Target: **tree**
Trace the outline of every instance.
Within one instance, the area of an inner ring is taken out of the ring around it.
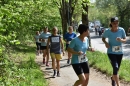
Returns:
[[[83,0],[82,3],[83,12],[82,13],[82,23],[88,26],[89,28],[88,22],[89,24],[88,17],[88,9],[90,2],[90,0]],[[88,37],[89,41],[89,45],[91,48],[91,44],[90,33]]]
[[[120,20],[120,26],[126,28],[130,27],[129,26],[130,20],[129,22],[130,16],[130,1],[128,0],[122,0],[124,1],[120,0],[101,0],[103,1],[100,0],[96,0],[96,7],[101,11],[99,12],[103,14],[100,15],[105,17],[103,18],[102,19],[102,20],[106,20],[108,22],[106,22],[107,24],[110,19],[110,17],[114,16],[118,16]],[[106,19],[103,19],[105,18],[106,16]]]
[[[75,6],[78,0],[60,0],[62,1],[53,0],[53,2],[55,2],[59,10],[61,18],[62,24],[63,35],[65,32],[66,34],[67,28],[67,26],[72,25],[72,17],[74,12]]]

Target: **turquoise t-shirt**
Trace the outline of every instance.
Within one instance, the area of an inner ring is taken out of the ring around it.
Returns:
[[[78,52],[81,51],[83,52],[85,56],[86,56],[86,52],[89,46],[89,41],[87,37],[86,36],[86,40],[87,41],[83,42],[78,38],[80,37],[75,37],[77,38],[74,38],[71,42],[68,47],[73,49],[73,50]],[[71,64],[75,64],[80,63],[79,60],[78,55],[73,55],[75,54],[72,55]],[[88,57],[86,57],[86,58],[87,58]],[[87,62],[87,59],[86,60]]]
[[[109,28],[105,30],[105,31],[102,36],[102,37],[107,38],[108,38],[108,41],[110,48],[107,49],[107,53],[110,54],[123,54],[122,45],[122,43],[116,40],[117,37],[124,38],[126,38],[126,35],[124,29],[122,27],[118,27],[118,31],[116,32],[112,32]]]
[[[51,33],[47,32],[48,33],[43,33],[38,37],[44,39],[45,41],[46,42],[41,41],[41,46],[47,46],[47,41],[49,36],[51,36]]]

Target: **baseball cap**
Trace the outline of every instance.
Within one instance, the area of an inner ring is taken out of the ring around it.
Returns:
[[[118,17],[112,17],[111,20],[111,22],[118,21]]]

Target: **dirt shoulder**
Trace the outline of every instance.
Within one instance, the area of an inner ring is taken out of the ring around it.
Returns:
[[[47,67],[43,64],[42,63],[42,55],[38,56],[37,56],[35,61],[39,64],[41,69],[45,75],[45,77],[43,78],[47,79],[48,83],[49,81],[49,86],[73,86],[74,83],[78,78],[75,73],[73,69],[72,70],[72,66],[67,64],[67,58],[65,55],[63,58],[60,63],[61,63],[61,69],[60,71],[61,77],[52,78],[53,72],[52,67],[51,69],[51,58],[50,61],[50,66],[48,67]],[[91,68],[90,69],[90,77],[88,86],[111,86],[111,84],[110,77],[108,77],[104,74],[103,74],[95,69]],[[130,86],[130,84],[121,84],[121,86]]]

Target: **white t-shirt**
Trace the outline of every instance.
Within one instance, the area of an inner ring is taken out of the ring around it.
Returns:
[[[48,32],[46,33],[43,32],[40,36],[39,38],[46,40],[44,41],[46,42],[41,41],[41,46],[47,46],[47,41],[49,36],[51,36],[51,33]]]

